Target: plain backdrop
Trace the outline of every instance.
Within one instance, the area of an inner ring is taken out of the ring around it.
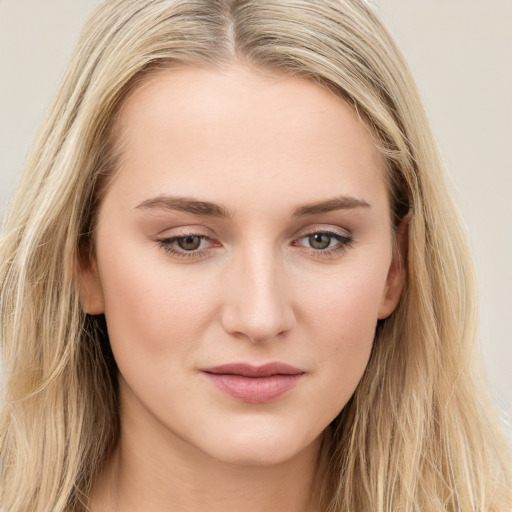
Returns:
[[[454,191],[466,221],[475,257],[479,280],[481,311],[481,348],[493,397],[502,413],[511,439],[510,418],[512,414],[512,137],[512,0],[380,0],[371,2],[381,14],[405,55],[416,79],[452,179]],[[83,23],[98,0],[0,0],[0,218],[3,213],[38,125],[59,81]]]

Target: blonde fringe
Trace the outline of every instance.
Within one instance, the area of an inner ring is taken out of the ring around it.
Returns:
[[[361,0],[159,0],[112,0],[100,5],[87,25],[74,58],[39,133],[5,221],[0,244],[0,335],[5,377],[5,398],[0,420],[0,507],[5,512],[76,512],[85,510],[91,481],[117,440],[118,428],[116,389],[97,328],[83,317],[77,293],[77,270],[80,240],[93,239],[94,211],[101,197],[101,186],[115,157],[109,142],[119,103],[151,68],[183,62],[225,67],[237,62],[263,70],[297,74],[316,81],[347,101],[368,126],[388,162],[391,196],[395,199],[404,183],[412,209],[408,238],[407,283],[397,311],[379,326],[370,362],[353,398],[334,422],[326,487],[329,493],[329,512],[504,512],[512,510],[510,456],[474,357],[476,314],[474,274],[461,222],[448,194],[440,159],[411,76],[398,50],[368,4]]]

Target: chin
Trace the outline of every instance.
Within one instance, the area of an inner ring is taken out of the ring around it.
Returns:
[[[252,430],[229,435],[227,439],[213,443],[206,449],[212,457],[225,463],[243,466],[269,466],[282,464],[298,456],[310,447],[316,439],[308,440],[297,431],[293,434],[286,432],[279,433],[270,431],[256,432]]]

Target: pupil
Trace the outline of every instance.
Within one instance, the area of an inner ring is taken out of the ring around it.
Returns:
[[[198,249],[200,245],[201,239],[199,236],[186,236],[188,237],[179,238],[178,241],[178,245],[179,245],[181,249],[190,251]]]
[[[314,234],[309,236],[309,240],[311,247],[315,248],[320,250],[325,249],[329,246],[330,242],[330,235],[319,233]]]

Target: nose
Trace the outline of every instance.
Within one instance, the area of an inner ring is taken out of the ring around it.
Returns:
[[[262,251],[254,251],[249,254],[247,252],[234,262],[225,283],[224,295],[225,299],[222,312],[222,323],[225,331],[232,335],[259,343],[275,339],[284,335],[292,329],[295,323],[295,317],[292,303],[290,299],[291,290],[282,267],[276,256]]]

